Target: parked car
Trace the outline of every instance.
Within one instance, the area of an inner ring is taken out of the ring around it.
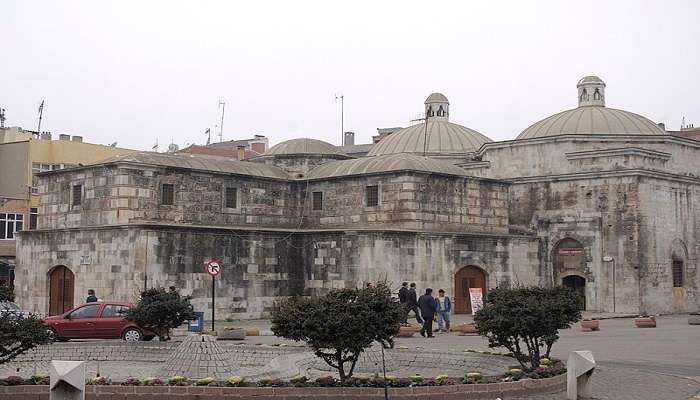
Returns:
[[[8,301],[2,301],[0,304],[0,315],[3,316],[7,315],[27,318],[31,316],[30,312],[22,310],[16,303]]]
[[[151,340],[155,335],[153,332],[141,327],[125,318],[127,311],[135,305],[130,303],[109,301],[101,301],[94,303],[86,303],[59,315],[47,317],[44,322],[49,328],[55,340],[61,340],[93,338],[108,339],[121,338],[127,341]]]

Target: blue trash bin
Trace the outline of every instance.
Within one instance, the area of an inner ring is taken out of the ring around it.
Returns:
[[[195,312],[195,319],[191,321],[189,321],[188,326],[188,331],[193,332],[201,332],[203,331],[204,321],[204,312]]]

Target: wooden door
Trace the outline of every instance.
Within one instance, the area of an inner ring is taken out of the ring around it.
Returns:
[[[50,272],[49,279],[50,283],[49,302],[49,315],[59,315],[73,308],[74,300],[74,275],[66,266],[57,266]]]
[[[471,288],[482,288],[482,295],[485,299],[486,293],[486,277],[484,271],[480,268],[473,266],[468,266],[463,268],[455,274],[454,312],[457,314],[472,314],[469,290]]]

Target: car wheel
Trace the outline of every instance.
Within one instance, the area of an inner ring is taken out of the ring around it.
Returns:
[[[138,329],[134,328],[128,328],[128,329],[124,331],[122,337],[125,341],[134,342],[142,340],[142,335],[140,331]]]

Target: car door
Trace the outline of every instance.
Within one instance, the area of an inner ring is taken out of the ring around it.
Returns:
[[[95,325],[98,319],[101,304],[87,304],[76,309],[68,314],[63,330],[62,336],[66,338],[91,338],[95,337]]]
[[[127,322],[125,317],[129,307],[124,305],[106,303],[103,308],[99,320],[96,324],[95,328],[97,337],[104,338],[117,338],[121,337],[122,332]]]

